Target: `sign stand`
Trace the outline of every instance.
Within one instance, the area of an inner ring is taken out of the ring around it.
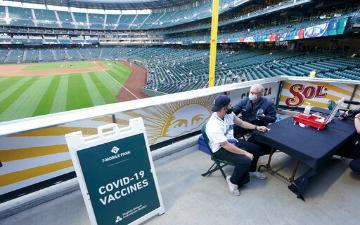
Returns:
[[[148,143],[142,118],[137,118],[129,120],[129,126],[121,129],[115,124],[104,125],[97,128],[98,134],[92,136],[84,137],[81,131],[75,132],[65,135],[66,140],[77,176],[90,220],[92,225],[131,224],[139,224],[156,215],[160,215],[164,213],[164,207]]]

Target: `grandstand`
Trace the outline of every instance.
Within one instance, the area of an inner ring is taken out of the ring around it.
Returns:
[[[0,1],[0,179],[0,204],[43,189],[74,178],[75,174],[64,139],[64,134],[80,130],[86,135],[96,134],[98,125],[116,123],[120,126],[127,126],[129,119],[143,116],[152,150],[164,147],[167,156],[167,148],[175,142],[192,138],[200,133],[200,129],[211,112],[209,108],[217,94],[227,93],[232,97],[246,96],[251,85],[259,83],[264,85],[270,98],[279,106],[281,114],[278,119],[282,119],[303,108],[304,104],[294,106],[284,104],[293,84],[307,85],[309,92],[298,95],[314,95],[326,90],[327,98],[316,100],[310,97],[305,100],[317,107],[327,107],[330,100],[337,101],[343,97],[360,102],[360,37],[360,0],[220,0],[215,75],[215,88],[209,88],[209,49],[211,28],[212,0],[136,0],[132,1],[92,0],[26,0]],[[354,190],[350,176],[346,176],[333,192],[328,193],[325,187],[313,189],[310,195],[310,207],[296,205],[295,209],[310,216],[299,215],[290,208],[289,196],[281,197],[271,214],[263,216],[253,215],[254,220],[245,220],[245,224],[313,224],[321,216],[320,224],[340,224],[356,214],[351,211],[359,201],[346,195],[340,196],[347,200],[341,203],[347,212],[338,217],[333,215],[336,210],[334,202],[340,202],[337,191],[350,186],[350,192],[356,197],[359,189]],[[168,166],[160,172],[168,195],[178,198],[185,191],[174,187],[178,185],[166,181],[172,179],[166,170],[174,172],[171,176],[179,178],[190,195],[204,187],[193,185],[204,181],[187,174],[184,170],[198,172],[200,166],[206,166],[208,158],[196,153],[194,159],[181,159],[181,171]],[[239,224],[237,216],[223,222],[221,214],[207,215],[199,208],[188,210],[188,205],[174,206],[171,198],[170,209],[176,209],[165,222],[149,221],[154,224],[170,224],[177,220],[181,224],[191,224],[195,219],[182,219],[178,211],[202,216],[199,224]],[[273,209],[267,204],[280,192],[286,192],[270,179],[271,192],[260,196],[248,193],[254,200],[248,211],[243,211],[242,217],[257,211],[258,205],[263,205],[266,212]],[[26,202],[6,215],[0,208],[0,224],[26,224],[26,218],[2,219],[28,205]],[[88,224],[87,220],[76,220],[70,214],[66,224]],[[202,192],[190,201],[199,200],[201,206],[209,200]],[[285,156],[276,156],[275,162],[286,169],[290,160],[283,163]],[[207,185],[222,188],[217,182],[219,178],[215,176]],[[220,204],[234,206],[239,204],[230,198]],[[49,200],[67,193],[51,193]],[[47,224],[39,222],[39,216],[28,224]],[[214,195],[209,202],[214,203],[219,196],[211,190]],[[296,215],[286,221],[278,221],[288,215]],[[70,192],[78,188],[77,183],[66,190]],[[319,201],[325,195],[330,195],[329,201]],[[139,91],[145,97],[155,97],[148,99],[140,99]],[[330,211],[328,218],[324,218],[323,211]],[[60,201],[59,208],[65,208],[64,203]],[[242,211],[248,205],[241,202]],[[357,224],[354,218],[347,224]],[[330,178],[326,183],[332,183],[335,178]],[[212,206],[206,205],[208,213]],[[343,171],[348,167],[341,164]],[[31,153],[23,155],[23,150]],[[311,73],[316,78],[309,78]]]
[[[1,63],[27,63],[43,61],[96,60],[109,60],[113,59],[130,60],[139,60],[146,63],[148,71],[148,83],[146,88],[158,91],[164,93],[173,93],[207,87],[209,56],[207,50],[189,49],[181,49],[169,47],[96,47],[72,49],[20,49],[2,50],[4,56]],[[360,79],[360,58],[346,54],[290,52],[282,50],[250,50],[245,48],[237,51],[221,50],[218,54],[216,73],[216,85],[222,85],[237,82],[253,80],[283,75],[286,76],[308,76],[310,72],[315,70],[319,78],[351,79],[356,80]]]
[[[4,23],[0,29],[4,32],[0,39],[4,47],[0,62],[6,64],[54,61],[83,60],[137,60],[146,65],[148,76],[146,89],[161,93],[173,93],[206,87],[209,58],[207,47],[210,37],[208,30],[210,26],[210,1],[192,3],[186,2],[174,8],[148,8],[138,7],[136,11],[123,5],[111,5],[112,10],[103,6],[100,10],[89,3],[87,8],[74,6],[67,8],[61,4],[45,5],[29,3],[4,4],[0,8],[0,20]],[[304,50],[300,40],[319,38],[320,42],[329,43],[325,37],[334,38],[338,42],[342,42],[341,36],[356,36],[356,25],[360,7],[358,1],[348,1],[341,3],[334,1],[327,2],[304,0],[232,1],[221,1],[218,43],[222,44],[218,53],[215,84],[219,85],[283,75],[292,76],[307,76],[310,71],[316,71],[318,78],[358,79],[359,59],[356,54],[359,49],[342,46],[343,52],[325,51],[313,45]],[[75,48],[59,48],[59,46],[84,46]],[[299,15],[299,8],[307,12]],[[252,50],[249,45],[257,47]],[[312,10],[315,5],[317,10]],[[250,26],[246,21],[251,21]]]
[[[39,62],[93,60],[118,60],[139,62],[147,68],[147,83],[143,89],[160,94],[182,92],[207,87],[209,57],[208,50],[211,9],[211,1],[192,2],[188,1],[181,2],[174,1],[175,8],[158,7],[148,8],[139,3],[138,8],[124,4],[106,4],[98,8],[93,3],[65,6],[61,3],[52,2],[46,5],[26,2],[11,3],[1,2],[0,12],[1,30],[0,40],[1,50],[0,64],[17,64]],[[360,4],[356,1],[348,1],[341,3],[337,1],[303,0],[277,0],[255,1],[246,0],[236,1],[227,0],[220,3],[219,33],[218,37],[219,49],[217,59],[215,86],[278,76],[308,76],[311,71],[315,71],[318,78],[359,79],[359,70],[358,43],[350,40],[357,40],[357,26]],[[305,13],[298,13],[300,8]],[[356,47],[350,47],[354,42]],[[336,42],[338,47],[331,43]]]
[[[2,12],[0,19],[1,20],[7,21],[6,24],[12,26],[21,26],[59,28],[95,29],[107,29],[110,27],[117,30],[148,29],[160,28],[173,26],[211,17],[210,8],[211,4],[207,1],[206,3],[198,3],[186,4],[178,8],[170,10],[166,9],[166,8],[152,12],[148,10],[144,10],[140,13],[135,12],[123,14],[119,10],[117,15],[111,12],[104,14],[104,11],[89,10],[95,12],[92,13],[81,10],[76,10],[72,12],[63,11],[61,7],[55,7],[56,10],[51,10],[48,8],[40,6],[40,9],[28,8],[24,8],[22,4],[17,7],[7,6],[0,8],[0,12]],[[248,0],[236,1],[228,0],[221,1],[220,12],[225,12],[250,1]],[[8,20],[5,18],[11,18]]]

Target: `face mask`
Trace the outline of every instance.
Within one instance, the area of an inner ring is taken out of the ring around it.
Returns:
[[[249,94],[249,100],[253,101],[257,99],[257,95],[253,94]]]
[[[227,114],[231,114],[233,112],[233,108],[228,108],[226,112]]]

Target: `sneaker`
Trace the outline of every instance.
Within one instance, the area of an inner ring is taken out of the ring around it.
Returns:
[[[268,178],[267,177],[264,173],[258,172],[249,172],[250,176],[255,178],[263,180]]]
[[[238,196],[240,195],[240,191],[238,189],[238,185],[234,184],[230,181],[230,177],[232,176],[228,176],[227,175],[226,180],[228,184],[228,186],[230,191],[233,195]]]

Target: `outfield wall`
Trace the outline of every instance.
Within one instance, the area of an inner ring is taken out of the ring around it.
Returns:
[[[247,95],[251,85],[260,83],[266,87],[265,95],[281,105],[286,106],[287,102],[295,103],[301,95],[315,106],[322,106],[329,99],[336,100],[342,97],[350,99],[354,96],[354,100],[360,100],[358,91],[356,89],[360,81],[349,81],[325,79],[316,79],[285,77],[277,77],[264,79],[197,90],[107,105],[59,113],[7,122],[0,124],[0,158],[3,165],[0,169],[0,193],[2,202],[6,198],[13,198],[30,186],[74,171],[64,137],[68,133],[81,130],[85,135],[96,134],[98,126],[113,122],[113,118],[119,126],[127,126],[130,118],[143,117],[150,145],[158,144],[199,130],[211,115],[210,108],[217,94],[227,92],[234,103]],[[295,107],[301,107],[305,104],[303,100],[302,104],[299,104]],[[290,89],[295,83],[297,88]]]
[[[150,89],[144,88],[144,93],[150,97],[154,97],[164,95],[168,94],[166,93],[165,93],[157,91]]]

